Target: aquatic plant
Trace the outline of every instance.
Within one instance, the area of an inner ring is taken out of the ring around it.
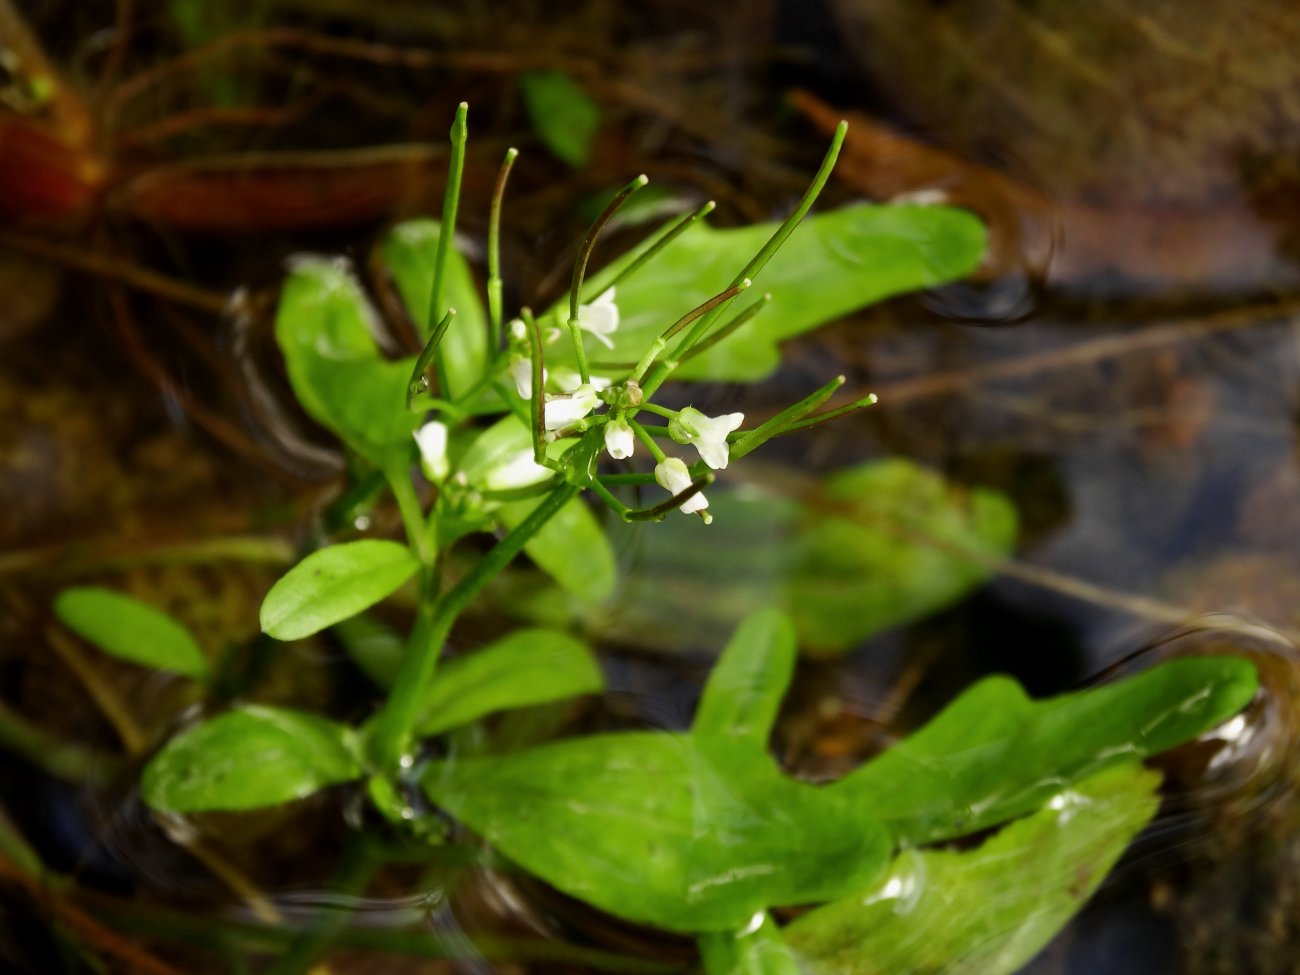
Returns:
[[[1241,709],[1256,691],[1253,667],[1232,657],[1174,660],[1129,680],[1038,702],[1004,677],[978,682],[916,733],[832,784],[812,785],[781,770],[766,747],[801,645],[825,652],[843,651],[873,631],[922,614],[978,585],[979,572],[933,573],[908,544],[882,546],[900,571],[884,597],[857,582],[864,541],[853,508],[865,498],[901,499],[962,546],[1000,551],[1014,543],[1014,517],[1002,499],[972,494],[958,506],[932,475],[897,461],[850,469],[827,480],[828,512],[803,522],[780,557],[803,572],[788,603],[740,619],[706,685],[690,731],[593,734],[497,753],[425,745],[491,714],[601,691],[600,663],[552,605],[548,626],[525,627],[443,662],[456,621],[524,556],[578,602],[599,603],[615,586],[615,558],[604,527],[582,495],[601,501],[619,523],[654,522],[687,512],[699,546],[740,507],[705,497],[717,474],[767,442],[871,405],[871,396],[824,408],[845,380],[839,376],[759,425],[655,400],[671,379],[755,380],[777,364],[780,341],[882,297],[961,276],[978,263],[984,236],[971,215],[943,208],[859,206],[808,216],[844,138],[842,126],[806,194],[783,223],[716,231],[704,223],[710,204],[682,217],[587,280],[587,269],[601,232],[646,178],[631,180],[599,215],[578,253],[566,302],[506,320],[498,241],[502,203],[515,152],[506,155],[491,203],[485,303],[454,240],[467,127],[465,105],[457,112],[442,220],[399,224],[381,250],[424,346],[420,355],[394,360],[382,354],[374,312],[344,262],[307,256],[294,262],[280,297],[275,333],[295,395],[306,413],[340,439],[354,459],[350,496],[391,493],[407,538],[343,537],[308,554],[272,587],[261,607],[262,631],[279,641],[299,640],[332,628],[388,693],[373,716],[356,726],[291,708],[245,703],[184,730],[153,755],[140,782],[145,803],[163,814],[248,810],[288,802],[328,787],[357,783],[393,829],[433,847],[445,841],[446,813],[546,883],[621,918],[696,937],[708,972],[1013,972],[1079,908],[1156,808],[1158,778],[1141,760],[1195,737]],[[111,654],[205,682],[211,676],[196,643],[176,622],[111,591],[82,587],[62,593],[55,609],[67,626]],[[415,619],[400,649],[366,647],[366,610],[413,587]],[[647,595],[636,608],[648,628],[672,628],[670,605]],[[845,582],[837,594],[806,599],[818,571]],[[628,504],[627,490],[664,489],[649,505]],[[981,843],[947,850],[945,842],[997,830]],[[748,516],[789,517],[776,499]],[[706,576],[696,603],[727,582]],[[731,309],[757,281],[767,293]],[[779,912],[814,907],[793,920]]]

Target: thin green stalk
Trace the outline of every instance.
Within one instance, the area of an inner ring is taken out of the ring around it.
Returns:
[[[670,409],[654,403],[644,401],[639,405],[638,409],[657,415],[670,420],[675,419],[678,415],[678,411]]]
[[[578,494],[580,488],[562,482],[530,514],[492,548],[455,586],[435,602],[428,593],[423,596],[416,626],[403,657],[391,696],[376,722],[373,746],[375,759],[381,769],[396,772],[409,748],[413,730],[444,644],[457,617],[488,582],[503,570],[532,536]]]
[[[827,182],[840,153],[848,127],[846,121],[841,121],[833,135],[831,143],[813,180],[793,212],[781,225],[755,256],[732,280],[733,286],[746,278],[754,278],[781,247],[810,209]],[[701,320],[680,344],[674,358],[678,359],[706,332],[716,317],[717,312]]]
[[[694,344],[682,357],[678,364],[685,363],[712,348],[731,335],[762,311],[772,301],[772,293],[766,293],[759,299],[752,303],[723,325]]]
[[[22,716],[0,703],[0,748],[19,756],[52,776],[71,782],[99,785],[104,784],[122,771],[121,761],[114,755],[97,753],[63,740],[30,723]]]
[[[670,340],[693,322],[734,298],[753,283],[748,278],[740,283],[732,286],[684,314],[655,340],[632,372],[631,379],[639,383]]]
[[[489,335],[489,348],[495,352],[500,349],[502,337],[502,294],[503,284],[500,272],[500,253],[499,240],[501,207],[506,184],[518,152],[515,148],[511,147],[507,151],[495,183],[490,206],[487,240]]]
[[[545,376],[543,343],[540,328],[529,308],[525,307],[521,311],[521,316],[528,331],[531,345],[531,370],[530,423],[534,452],[534,463],[544,464],[546,460],[545,431],[545,395],[544,388]]]
[[[659,520],[667,514],[679,508],[684,503],[714,482],[715,477],[710,471],[694,478],[688,487],[663,502],[650,507],[631,510],[624,516],[626,521],[650,521]]]
[[[619,191],[592,224],[580,248],[575,262],[569,297],[569,309],[568,328],[574,347],[580,376],[583,383],[590,383],[590,376],[579,321],[579,306],[585,271],[598,236],[617,211],[630,196],[648,183],[648,177],[642,173]]]
[[[431,566],[437,558],[417,495],[406,470],[395,465],[392,470],[386,470],[385,474],[396,501],[410,545],[420,561],[424,566]]]
[[[472,406],[473,400],[497,380],[508,361],[508,353],[503,351],[497,353],[488,363],[479,377],[466,391],[457,398],[457,403]],[[462,416],[466,414],[462,410]]]
[[[451,152],[442,213],[428,313],[426,321],[431,322],[437,321],[442,308],[442,297],[449,255],[455,232],[460,191],[463,176],[465,149],[467,138],[467,103],[461,102],[457,107],[450,133]],[[445,396],[448,391],[447,378],[442,356],[435,348],[434,362],[440,389]]]
[[[634,433],[654,458],[657,464],[666,461],[666,455],[644,426],[628,416],[628,422]]]
[[[789,425],[783,433],[789,433],[804,430],[839,418],[875,404],[879,401],[876,394],[872,393],[847,405],[805,418]]]
[[[710,201],[685,216],[672,225],[634,258],[631,262],[620,270],[610,282],[601,288],[602,293],[621,284],[657,255],[698,220],[712,212],[716,206],[715,201]]]
[[[791,425],[806,416],[823,403],[845,383],[845,377],[840,375],[803,399],[782,411],[758,427],[738,437],[730,447],[730,458],[733,460],[741,458],[771,438],[787,431]]]
[[[599,498],[621,518],[625,519],[630,509],[608,490],[601,478],[595,478],[590,483],[590,487]]]
[[[428,390],[428,383],[426,373],[431,361],[438,364],[438,349],[457,311],[450,307],[433,328],[425,345],[413,368],[406,392],[406,408],[412,411],[423,411],[429,404],[417,402],[417,398]],[[449,395],[444,374],[438,370],[439,393],[445,396]]]

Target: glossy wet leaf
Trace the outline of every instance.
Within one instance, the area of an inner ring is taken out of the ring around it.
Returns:
[[[310,635],[350,617],[387,597],[419,570],[419,562],[404,545],[386,540],[364,539],[330,546],[310,554],[277,581],[268,593],[261,607],[260,620],[263,631],[279,640],[294,640]]]
[[[988,560],[1007,556],[1015,544],[1017,518],[1009,499],[990,489],[953,486],[936,473],[900,458],[869,463],[838,472],[796,500],[750,486],[739,492],[717,485],[708,491],[715,522],[706,528],[695,519],[673,517],[637,536],[637,561],[620,594],[617,610],[602,621],[610,637],[673,650],[683,638],[692,646],[723,641],[729,622],[754,605],[775,605],[792,614],[804,652],[823,655],[851,650],[880,631],[920,619],[964,597],[989,578]],[[675,620],[673,628],[654,625],[660,614]]]
[[[284,803],[307,796],[327,786],[356,779],[361,773],[353,731],[346,727],[311,714],[262,706],[249,706],[197,725],[168,742],[146,767],[142,781],[142,794],[146,803],[156,810],[181,813],[226,810],[246,810]]]
[[[600,119],[600,108],[568,74],[555,70],[525,71],[518,79],[531,124],[547,147],[558,157],[576,168],[584,167],[589,159],[591,144],[598,130]]]
[[[1256,673],[1249,661],[1231,657],[1193,657],[1168,662],[1127,680],[1045,700],[1031,701],[1017,683],[1005,677],[986,678],[962,694],[923,728],[829,787],[877,816],[902,840],[919,844],[965,835],[1034,810],[1064,786],[1109,766],[1139,760],[1192,739],[1235,714],[1250,701],[1257,687]]]
[[[319,258],[297,259],[282,291],[275,324],[276,339],[283,354],[290,382],[301,406],[314,419],[379,468],[405,464],[414,453],[413,433],[421,419],[406,408],[406,392],[415,359],[384,360],[374,340],[377,326],[373,309],[344,262]]]
[[[423,735],[434,735],[498,711],[536,705],[601,691],[605,683],[601,669],[587,645],[570,636],[554,630],[523,629],[484,647],[440,664],[416,730]]]
[[[795,920],[783,930],[786,942],[807,975],[1010,975],[1030,960],[1085,903],[1131,840],[1150,820],[1158,806],[1159,775],[1130,762],[1094,775],[1059,793],[1041,811],[1007,826],[972,850],[905,851],[872,888],[819,908]]]
[[[443,289],[443,308],[435,311],[439,319],[447,306],[458,311],[440,345],[452,397],[464,393],[479,377],[487,359],[487,324],[486,313],[468,262],[455,246],[449,250]],[[398,224],[382,242],[382,255],[410,317],[420,331],[421,338],[427,338],[431,327],[429,306],[440,227],[438,220],[416,219]]]
[[[137,664],[201,679],[209,675],[209,665],[194,637],[182,624],[154,607],[122,594],[102,587],[75,587],[61,591],[54,604],[55,614],[63,624],[84,639],[110,655]]]
[[[706,975],[802,975],[802,970],[797,957],[770,916],[766,914],[756,929],[751,923],[740,931],[701,935],[698,941],[701,959]]]
[[[772,293],[771,305],[736,333],[686,365],[676,375],[685,378],[744,381],[761,379],[779,364],[778,343],[888,297],[962,278],[979,264],[986,247],[984,228],[970,212],[942,207],[858,205],[808,216],[754,280],[753,294]],[[599,361],[636,361],[656,336],[686,312],[725,289],[777,228],[775,222],[719,231],[700,221],[616,290],[621,317],[612,352],[592,343],[588,354]],[[629,258],[621,258],[596,279],[586,293],[593,296]]]
[[[715,749],[702,749],[690,735],[651,732],[599,735],[490,758],[453,759],[431,767],[423,783],[431,799],[491,842],[500,852],[560,890],[624,918],[682,932],[735,929],[764,907],[824,901],[869,884],[886,860],[891,843],[878,823],[827,791],[783,776],[767,756],[746,751],[725,758]]]
[[[707,689],[701,728],[690,734],[645,732],[591,736],[497,757],[452,759],[432,767],[423,782],[430,798],[487,839],[504,854],[558,889],[628,919],[683,932],[735,931],[768,906],[812,903],[832,898],[869,884],[887,860],[891,840],[869,813],[839,800],[834,793],[784,776],[763,748],[772,714],[767,694],[755,694],[747,670],[734,659],[752,650],[767,663],[769,681],[782,691],[788,679],[788,625],[768,613],[740,628],[719,666],[719,686]]]

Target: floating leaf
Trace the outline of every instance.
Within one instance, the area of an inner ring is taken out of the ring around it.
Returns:
[[[387,597],[419,570],[419,562],[405,546],[393,541],[366,539],[329,546],[309,555],[278,580],[268,593],[261,607],[260,620],[263,631],[279,640],[294,640],[310,635],[350,617]]]
[[[431,767],[423,782],[431,798],[485,837],[510,858],[563,891],[626,918],[684,932],[735,930],[766,907],[824,901],[869,883],[886,861],[891,841],[869,814],[839,801],[832,792],[785,777],[762,747],[773,711],[765,695],[753,695],[749,679],[734,680],[748,669],[733,659],[754,653],[767,663],[767,680],[781,692],[789,678],[789,623],[770,613],[740,628],[719,666],[720,685],[707,690],[702,728],[691,734],[635,733],[594,736],[501,756],[448,761]]]
[[[344,263],[320,258],[305,258],[297,260],[282,290],[275,326],[277,341],[284,356],[289,379],[299,403],[308,414],[376,466],[387,469],[406,463],[415,448],[411,435],[421,419],[406,408],[406,393],[415,359],[383,360],[375,343],[376,324],[373,310]]]
[[[603,673],[591,652],[582,642],[554,630],[523,629],[470,654],[443,663],[437,671],[417,729],[420,735],[434,735],[494,712],[552,702],[584,694],[597,693],[604,688]]]
[[[706,528],[693,519],[672,518],[639,536],[639,560],[621,592],[617,608],[604,620],[609,637],[671,648],[684,639],[695,645],[723,640],[727,622],[754,605],[776,605],[792,614],[804,651],[823,655],[850,650],[880,631],[920,619],[965,596],[989,578],[988,562],[1011,552],[1016,536],[1016,515],[1010,501],[993,490],[953,486],[936,473],[898,458],[861,465],[832,475],[797,501],[748,485],[740,492],[714,486],[709,493],[714,523]],[[674,627],[657,625],[660,618],[674,619]]]
[[[456,309],[457,313],[440,345],[452,398],[461,395],[478,379],[487,361],[487,318],[470,267],[461,252],[454,246],[449,250],[443,289],[443,306]],[[426,339],[434,322],[429,321],[435,259],[441,227],[437,220],[416,219],[403,222],[394,227],[382,244],[382,254],[410,317]],[[439,319],[444,309],[433,311]]]
[[[54,611],[61,622],[78,635],[110,655],[134,663],[199,679],[207,678],[209,666],[196,640],[186,628],[167,614],[128,596],[101,587],[77,587],[63,590],[55,600]]]
[[[569,75],[556,69],[523,72],[518,79],[529,117],[534,129],[549,149],[558,157],[576,168],[584,167],[589,159],[591,144],[598,130],[600,119],[600,108]]]
[[[1128,762],[1095,775],[1056,795],[1038,813],[1009,825],[975,849],[960,851],[906,851],[872,888],[815,910],[792,922],[784,931],[786,942],[807,975],[1010,975],[1030,960],[1083,905],[1132,839],[1157,811],[1159,775]]]
[[[942,284],[965,276],[978,265],[986,249],[984,227],[970,212],[943,207],[858,205],[808,216],[754,281],[755,293],[771,292],[771,305],[733,335],[685,365],[675,376],[683,378],[740,381],[760,380],[779,364],[778,343],[890,296]],[[612,352],[594,345],[589,352],[598,361],[637,361],[656,336],[684,313],[724,290],[778,227],[775,222],[719,231],[700,221],[616,289],[621,318]],[[636,253],[618,259],[584,291],[593,297]]]
[[[919,844],[965,835],[1034,810],[1064,786],[1107,767],[1144,758],[1190,740],[1232,716],[1249,702],[1257,687],[1257,674],[1249,661],[1231,657],[1195,657],[1168,662],[1127,680],[1041,701],[1030,700],[1016,682],[1000,676],[983,680],[962,694],[920,730],[829,787],[881,819],[903,841]]]
[[[305,712],[251,705],[194,727],[169,742],[150,762],[143,775],[142,792],[145,802],[156,810],[177,813],[261,808],[303,798],[324,787],[358,778],[361,772],[353,730]]]

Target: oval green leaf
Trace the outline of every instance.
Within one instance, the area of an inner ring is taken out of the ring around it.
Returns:
[[[382,600],[395,591],[419,569],[420,563],[405,546],[393,541],[366,539],[331,546],[310,554],[274,584],[262,604],[259,621],[264,632],[279,640],[293,640],[308,636],[350,617]]]
[[[187,731],[166,744],[147,765],[141,782],[144,801],[155,810],[179,813],[246,810],[285,803],[305,797],[322,788],[361,776],[353,730],[314,715],[272,707],[251,706],[222,715]]]
[[[577,169],[587,165],[591,144],[599,128],[600,108],[568,74],[557,70],[526,71],[519,76],[519,83],[529,117],[534,129],[549,149],[558,157]]]
[[[502,710],[531,706],[602,691],[604,684],[603,673],[588,646],[568,635],[554,630],[524,629],[471,653],[440,665],[417,727],[419,735],[433,735]]]
[[[54,604],[55,614],[63,624],[84,639],[112,656],[134,663],[199,679],[207,678],[209,665],[194,637],[184,626],[170,616],[138,600],[102,587],[75,587],[61,591]]]

